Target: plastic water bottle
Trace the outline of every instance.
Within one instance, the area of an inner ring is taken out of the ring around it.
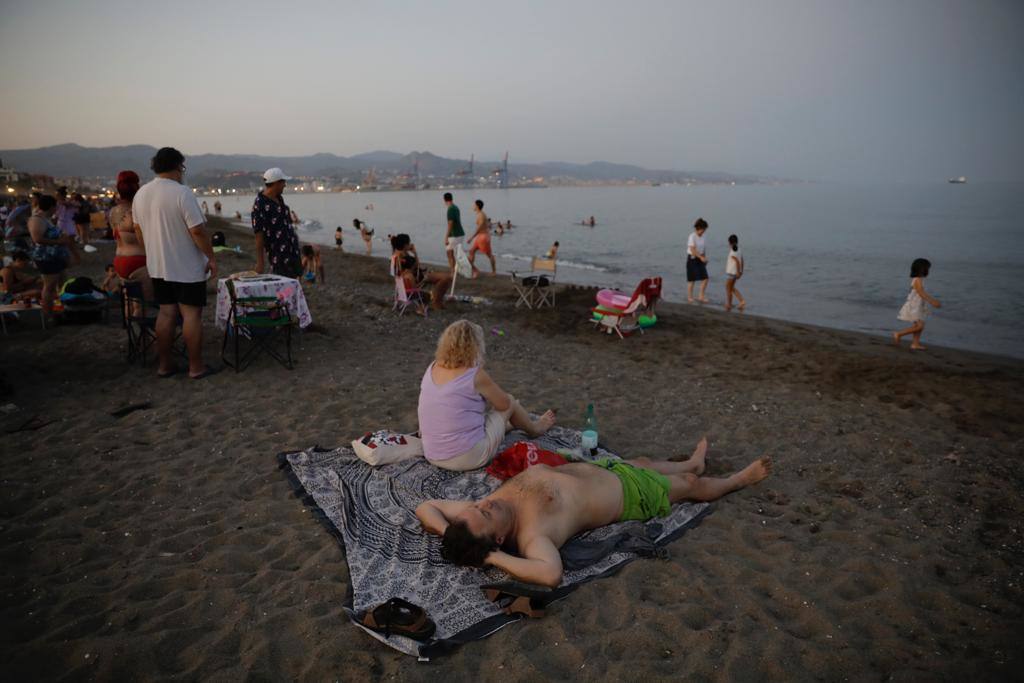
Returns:
[[[598,435],[596,418],[593,404],[588,404],[581,436],[581,449],[584,456],[595,454],[598,443]]]

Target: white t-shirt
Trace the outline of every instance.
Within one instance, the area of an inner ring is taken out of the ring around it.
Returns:
[[[687,246],[687,255],[692,257],[691,247],[696,247],[696,250],[699,255],[705,255],[705,238],[702,236],[698,236],[696,232],[694,232],[689,235]]]
[[[188,229],[205,224],[204,215],[194,194],[191,189],[173,180],[157,177],[140,188],[134,199],[132,206],[133,217],[142,230],[146,254],[146,264],[150,276],[174,282],[191,283],[206,280],[207,259],[194,242]]]
[[[729,247],[727,259],[726,274],[737,275],[739,270],[738,261],[742,259],[741,251],[738,249],[734,251]]]

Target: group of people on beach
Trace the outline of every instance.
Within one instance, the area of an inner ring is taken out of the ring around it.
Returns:
[[[426,531],[442,536],[441,556],[452,563],[474,567],[494,566],[525,582],[555,587],[561,582],[563,570],[558,549],[576,533],[619,521],[644,520],[668,514],[672,503],[683,501],[710,501],[766,478],[771,470],[771,459],[763,456],[729,478],[704,477],[707,440],[702,438],[690,458],[681,462],[657,461],[641,457],[627,461],[609,458],[588,462],[572,462],[556,467],[533,465],[507,480],[501,487],[479,501],[427,500],[417,508],[417,515]],[[531,438],[540,437],[556,424],[555,411],[548,410],[535,419],[485,371],[485,339],[482,327],[465,319],[449,324],[439,339],[434,359],[422,376],[418,406],[418,417],[424,457],[435,466],[448,470],[467,471],[486,467],[498,454],[507,431],[518,428]]]

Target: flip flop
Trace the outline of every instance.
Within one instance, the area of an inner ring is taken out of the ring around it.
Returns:
[[[200,380],[211,376],[217,374],[220,370],[220,368],[214,368],[210,366],[206,366],[204,370],[200,374],[196,375],[189,375],[190,379],[195,380]]]
[[[421,641],[430,638],[435,631],[436,626],[429,618],[424,609],[400,598],[394,598],[364,613],[359,622],[364,626],[387,636],[393,635],[400,635]]]

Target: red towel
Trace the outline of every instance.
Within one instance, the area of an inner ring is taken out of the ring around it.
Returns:
[[[509,479],[535,464],[543,464],[555,467],[567,464],[566,458],[559,454],[538,448],[533,442],[523,441],[514,444],[498,455],[486,469],[487,474],[503,480]]]

